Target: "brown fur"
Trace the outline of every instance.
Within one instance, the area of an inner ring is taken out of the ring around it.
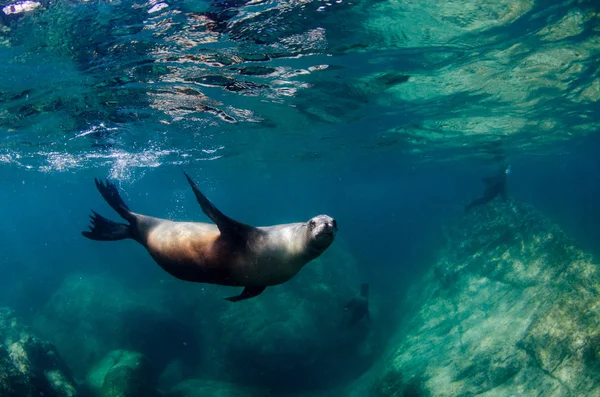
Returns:
[[[138,229],[143,232],[137,240],[146,247],[153,258],[164,270],[175,277],[187,281],[233,286],[270,286],[280,284],[292,278],[310,258],[309,254],[304,252],[306,238],[302,232],[303,224],[293,224],[259,228],[267,233],[243,245],[233,244],[224,239],[215,225],[197,222],[175,222],[168,220],[137,215],[140,219]]]
[[[228,265],[231,261],[229,252],[223,249],[224,244],[219,242],[220,234],[216,226],[205,224],[174,222],[154,218],[153,227],[144,233],[144,239],[139,242],[145,245],[153,259],[166,271],[175,277],[186,281],[199,282],[209,282],[221,280],[227,281],[225,285],[235,285],[228,282]]]

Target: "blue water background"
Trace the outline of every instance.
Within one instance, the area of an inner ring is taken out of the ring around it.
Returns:
[[[410,157],[384,156],[378,155],[331,166],[325,161],[308,162],[294,167],[229,167],[220,162],[208,162],[201,167],[185,167],[222,211],[239,220],[256,225],[301,221],[320,213],[331,214],[339,221],[339,238],[344,240],[358,260],[362,279],[373,284],[378,291],[390,299],[403,299],[405,291],[432,264],[443,241],[443,228],[462,215],[462,206],[482,192],[481,177],[495,172],[495,166],[469,161],[443,163],[413,164]],[[41,173],[14,167],[4,167],[1,201],[3,225],[0,303],[32,314],[43,305],[66,275],[73,273],[95,273],[117,278],[131,285],[150,285],[169,277],[151,259],[144,248],[130,240],[106,243],[87,240],[79,233],[87,228],[89,211],[91,207],[114,220],[119,219],[100,197],[93,183],[93,177],[106,177],[110,170],[100,168],[75,172]],[[562,226],[584,248],[598,255],[600,211],[598,206],[600,161],[596,154],[599,147],[597,140],[589,139],[584,143],[566,146],[563,154],[544,157],[513,157],[509,188],[512,197],[535,205]],[[136,180],[118,183],[133,211],[176,220],[208,221],[198,206],[178,166],[144,170]]]

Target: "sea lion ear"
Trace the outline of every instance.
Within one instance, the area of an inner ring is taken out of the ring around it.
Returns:
[[[197,186],[185,171],[183,171],[195,195],[197,200],[201,207],[203,212],[216,224],[223,237],[230,238],[236,240],[240,238],[247,238],[248,233],[249,233],[259,230],[253,227],[234,220],[225,215],[215,206],[208,199],[199,189]]]

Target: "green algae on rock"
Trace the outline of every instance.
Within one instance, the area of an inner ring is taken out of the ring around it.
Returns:
[[[411,387],[410,396],[509,396],[549,396],[594,395],[600,393],[600,375],[597,370],[600,356],[600,328],[596,320],[600,314],[600,275],[592,258],[577,248],[575,244],[560,228],[530,206],[516,202],[493,202],[467,215],[447,231],[447,241],[438,261],[419,284],[415,286],[417,311],[397,335],[396,343],[384,360],[382,372],[372,389],[373,395],[388,397],[404,396],[407,388]]]
[[[36,336],[30,330],[12,310],[5,308],[0,308],[0,397],[21,397],[34,396],[57,397],[73,397],[78,396],[76,386],[70,373],[52,344],[41,340]]]

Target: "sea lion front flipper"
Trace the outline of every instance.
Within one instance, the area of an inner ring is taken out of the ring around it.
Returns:
[[[247,299],[255,297],[262,293],[266,288],[267,287],[245,287],[241,294],[240,295],[226,298],[225,299],[230,301],[232,302],[236,302]]]
[[[253,227],[234,220],[225,215],[215,206],[210,201],[201,191],[185,171],[183,171],[203,211],[217,226],[222,235],[226,237],[234,237],[236,240],[238,237],[247,238],[248,233],[259,230]]]

